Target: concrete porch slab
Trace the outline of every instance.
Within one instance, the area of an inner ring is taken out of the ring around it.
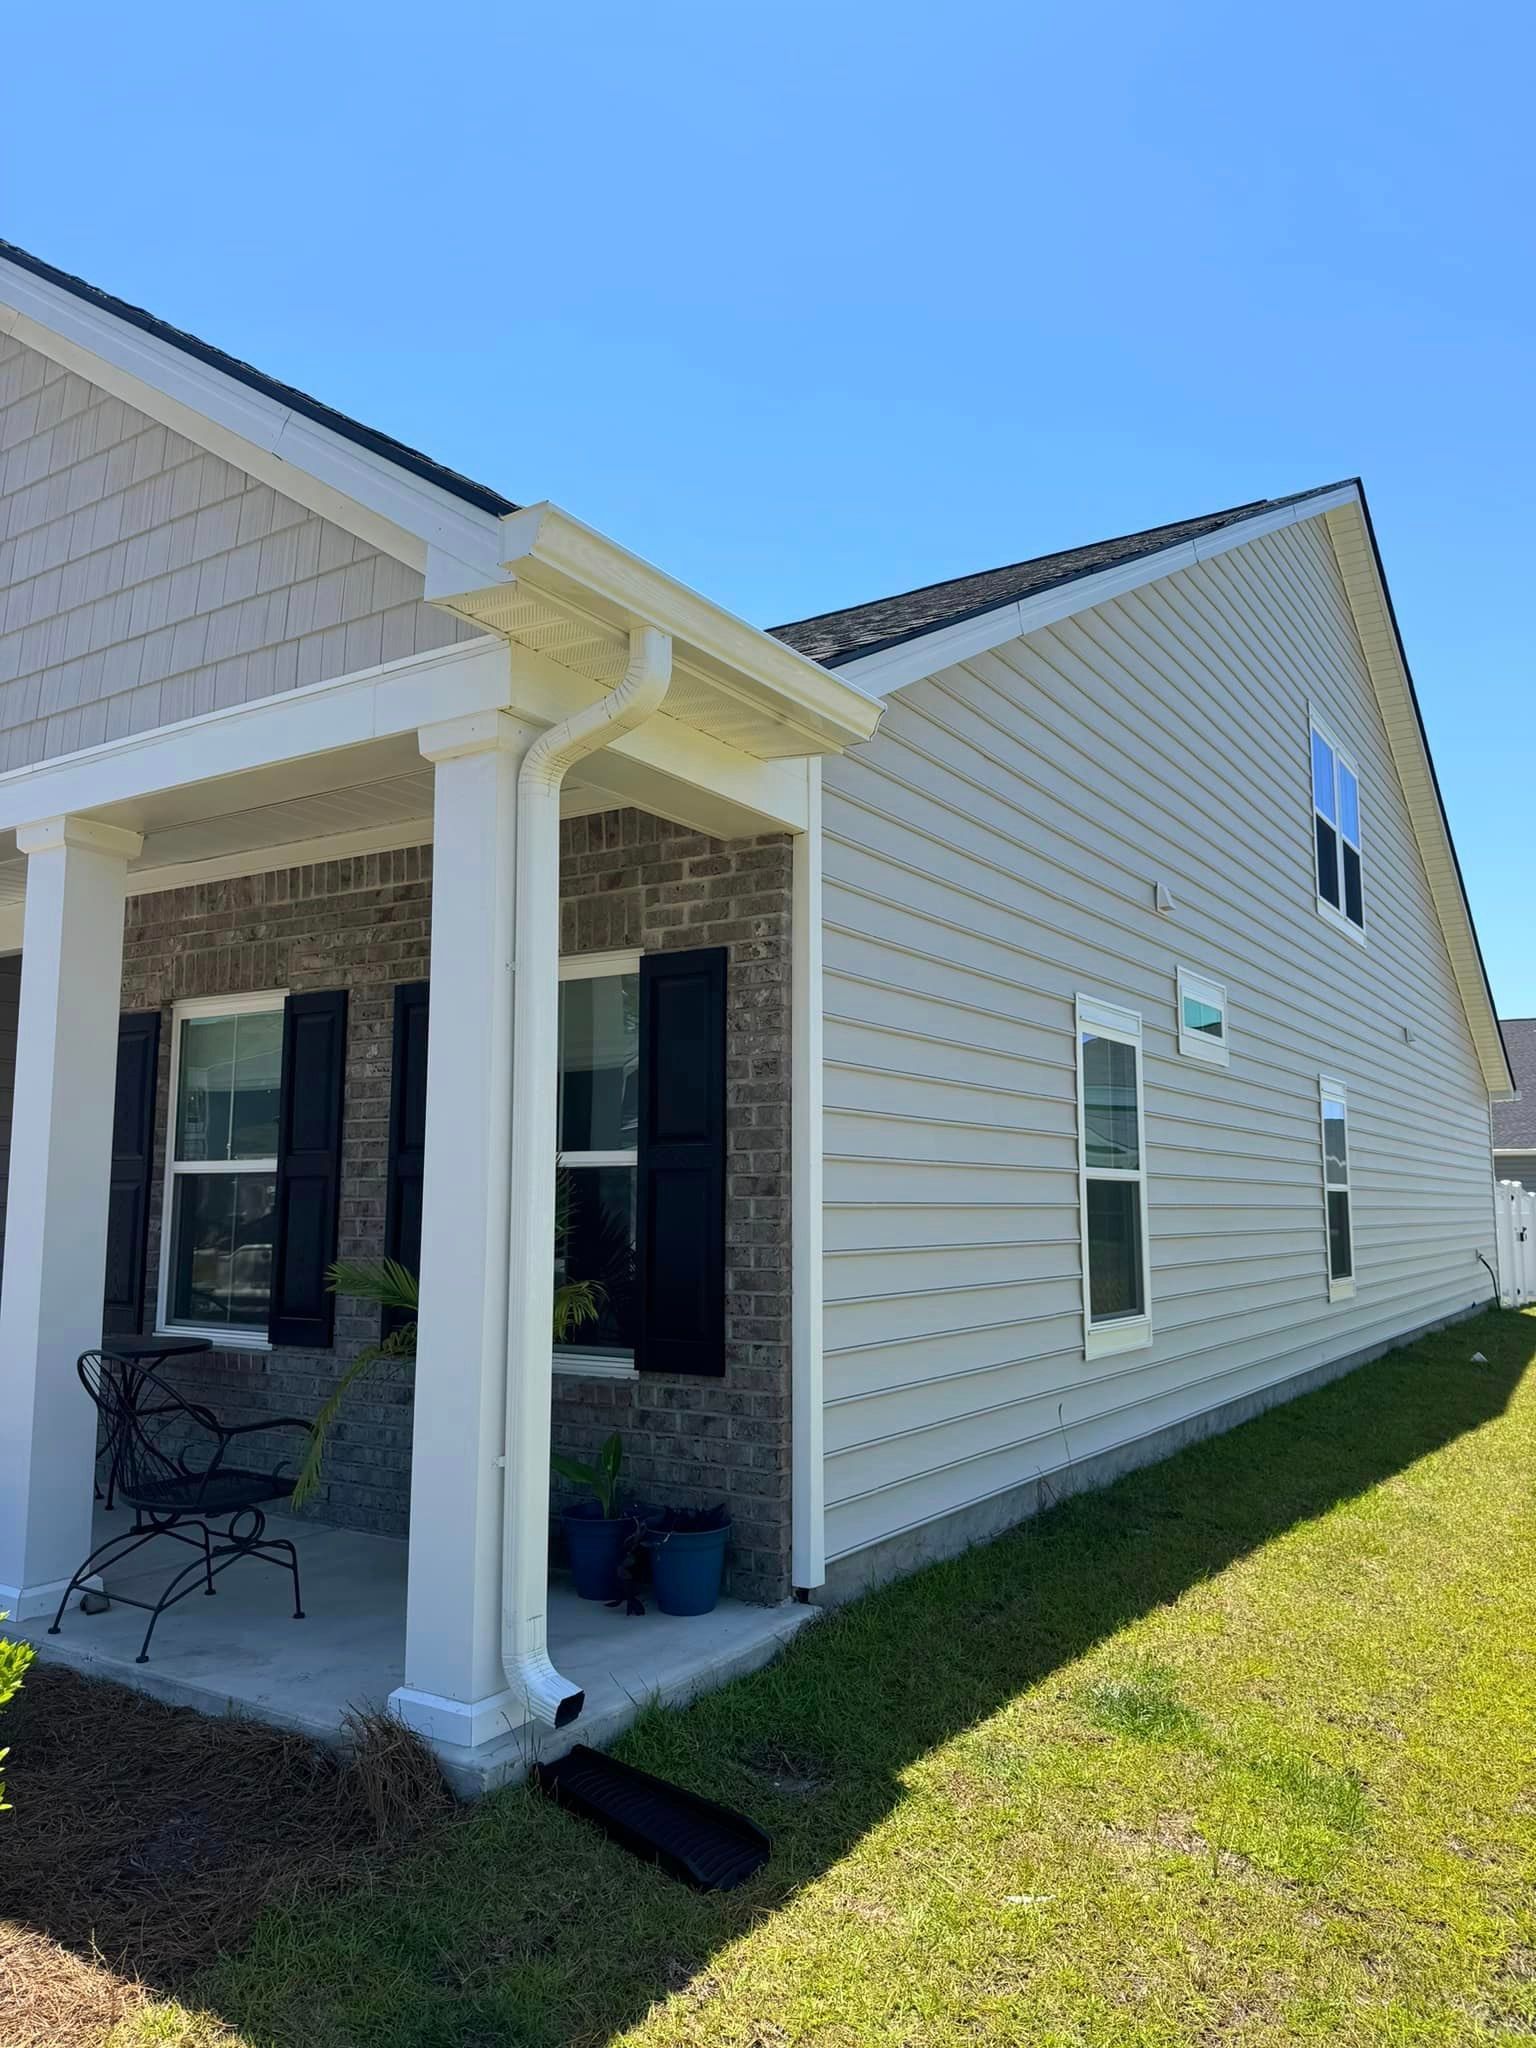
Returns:
[[[334,1745],[341,1739],[341,1721],[349,1705],[381,1706],[403,1677],[407,1554],[405,1542],[272,1514],[267,1528],[297,1544],[306,1619],[293,1619],[287,1573],[257,1560],[239,1560],[217,1579],[213,1598],[195,1592],[160,1618],[146,1665],[135,1662],[148,1616],[123,1604],[92,1616],[72,1605],[57,1636],[47,1634],[47,1616],[9,1631],[35,1644],[41,1658],[209,1714],[237,1713]],[[612,1741],[647,1703],[679,1704],[770,1660],[819,1610],[790,1602],[769,1609],[726,1599],[707,1617],[662,1616],[650,1601],[645,1617],[633,1617],[581,1599],[557,1577],[550,1588],[549,1641],[556,1666],[587,1692],[584,1713],[570,1728],[557,1732],[531,1722],[474,1751],[435,1744],[445,1772],[461,1796],[474,1796],[520,1779],[534,1762],[559,1755],[577,1741],[597,1745]],[[188,1556],[178,1545],[161,1541],[106,1576],[106,1589],[151,1598]],[[127,1512],[97,1510],[97,1540],[131,1523]]]

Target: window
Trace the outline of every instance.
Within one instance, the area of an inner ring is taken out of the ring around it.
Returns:
[[[556,1285],[575,1280],[592,1281],[600,1291],[600,1312],[555,1346],[556,1363],[579,1370],[627,1375],[632,1370],[637,1314],[635,1251],[639,1069],[639,956],[610,954],[566,960],[561,963],[558,1052]]]
[[[1151,1343],[1149,1293],[1140,1015],[1079,996],[1076,1003],[1081,1226],[1084,1284],[1085,1356],[1091,1358]]]
[[[1359,778],[1353,762],[1313,721],[1311,729],[1312,779],[1313,784],[1317,899],[1320,910],[1364,932]]]
[[[1225,986],[1180,966],[1176,971],[1178,1015],[1178,1048],[1181,1055],[1225,1066],[1229,1064],[1227,996]]]
[[[203,1333],[224,1344],[266,1344],[271,1303],[284,998],[278,993],[183,1003],[174,1011],[170,1111],[160,1288],[159,1326]]]
[[[1320,1076],[1321,1131],[1330,1301],[1347,1298],[1354,1294],[1354,1270],[1346,1089],[1342,1082]]]

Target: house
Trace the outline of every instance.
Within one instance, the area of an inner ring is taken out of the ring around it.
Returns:
[[[1055,1491],[1160,1455],[1487,1300],[1494,1227],[1487,1118],[1513,1085],[1360,485],[1268,500],[759,632],[549,503],[522,507],[10,246],[0,249],[0,844],[1,1068],[14,1072],[0,1332],[0,1605],[38,1629],[91,1544],[94,1422],[73,1365],[107,1330],[198,1334],[213,1346],[182,1375],[213,1408],[253,1421],[318,1405],[379,1320],[324,1287],[334,1257],[390,1253],[421,1270],[419,1368],[357,1391],[304,1554],[330,1560],[302,1640],[274,1608],[230,1649],[223,1609],[191,1601],[141,1679],[305,1722],[379,1690],[472,1782],[494,1782],[531,1730],[587,1730],[628,1619],[581,1614],[550,1577],[550,1443],[582,1451],[619,1427],[641,1493],[734,1511],[733,1605],[674,1640],[673,1694],[771,1648],[814,1605],[993,1533]],[[564,1269],[606,1283],[601,1318],[552,1347],[557,1154],[576,1197]],[[70,1617],[52,1648],[134,1676],[107,1615]]]
[[[1505,1018],[1501,1028],[1519,1094],[1518,1099],[1495,1101],[1493,1109],[1493,1142],[1496,1179],[1518,1181],[1527,1189],[1536,1191],[1536,1018]]]

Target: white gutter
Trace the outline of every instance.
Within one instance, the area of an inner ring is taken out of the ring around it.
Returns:
[[[508,1684],[537,1718],[559,1728],[580,1715],[585,1694],[555,1671],[546,1648],[556,1143],[556,1088],[559,927],[559,811],[561,783],[571,765],[643,723],[661,706],[671,681],[671,636],[650,626],[630,631],[630,658],[622,681],[609,695],[545,731],[528,751],[519,770],[516,825],[511,1185],[507,1385],[503,1518],[502,1657]]]

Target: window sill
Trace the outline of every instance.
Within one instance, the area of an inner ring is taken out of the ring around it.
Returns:
[[[1330,1279],[1328,1286],[1328,1297],[1331,1302],[1352,1299],[1355,1294],[1355,1282],[1353,1277],[1334,1280]]]
[[[1199,1063],[1226,1068],[1230,1066],[1230,1053],[1226,1045],[1216,1046],[1181,1038],[1178,1047],[1179,1057]]]
[[[1088,1360],[1119,1354],[1150,1346],[1154,1338],[1149,1315],[1088,1327],[1084,1339],[1084,1357]]]
[[[182,1339],[205,1339],[216,1350],[270,1353],[274,1347],[265,1336],[217,1330],[213,1328],[186,1325],[173,1327],[157,1326],[151,1333],[154,1338],[170,1341]]]
[[[555,1375],[564,1376],[629,1381],[639,1379],[639,1372],[632,1359],[615,1358],[580,1354],[556,1353],[551,1361]]]
[[[1357,925],[1326,899],[1318,895],[1315,900],[1318,913],[1323,920],[1354,943],[1362,947],[1368,945],[1364,929]]]

